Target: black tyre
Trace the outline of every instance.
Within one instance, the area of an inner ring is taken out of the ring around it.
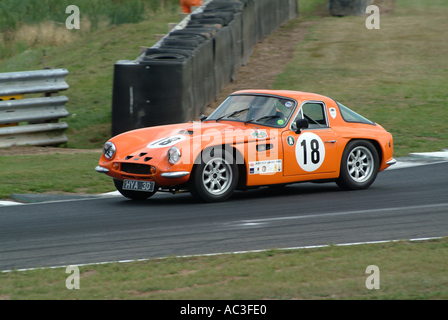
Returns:
[[[191,194],[196,198],[204,202],[216,202],[223,201],[230,197],[236,188],[238,180],[238,168],[232,155],[227,152],[220,149],[211,149],[202,152],[201,163],[195,166],[189,182],[189,189]]]
[[[143,200],[148,198],[154,195],[157,191],[157,187],[155,187],[153,192],[134,191],[124,190],[123,189],[123,181],[115,179],[113,179],[115,186],[120,193],[124,196],[130,199],[135,200]]]
[[[340,175],[336,182],[339,187],[349,190],[356,190],[367,189],[376,179],[379,169],[379,158],[377,150],[370,141],[362,140],[353,140],[348,143],[343,153],[341,161]]]

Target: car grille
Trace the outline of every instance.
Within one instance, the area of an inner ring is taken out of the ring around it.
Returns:
[[[121,166],[121,171],[123,172],[135,174],[151,174],[151,166],[149,165],[140,164],[130,163],[122,163]]]

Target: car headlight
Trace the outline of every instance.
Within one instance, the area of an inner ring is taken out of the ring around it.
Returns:
[[[103,147],[103,153],[106,158],[110,160],[111,159],[113,158],[116,152],[116,148],[114,144],[113,143],[109,141],[110,142],[106,142]]]
[[[167,155],[168,160],[171,164],[175,164],[176,163],[180,160],[181,156],[181,152],[180,151],[177,147],[173,146],[168,150]]]

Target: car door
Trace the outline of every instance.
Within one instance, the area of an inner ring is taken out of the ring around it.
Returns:
[[[249,166],[248,171],[251,181],[261,184],[266,184],[266,176],[270,176],[269,179],[273,179],[273,175],[279,174],[277,175],[281,182],[282,172],[282,160],[281,131],[275,128],[267,129],[260,129],[256,128],[251,131],[248,143],[247,161]]]
[[[318,178],[320,179],[332,177],[338,168],[337,153],[337,142],[335,133],[329,126],[327,112],[327,108],[324,102],[320,101],[306,101],[301,106],[292,122],[289,130],[282,133],[282,140],[284,160],[284,176],[295,176],[321,174]],[[304,118],[308,120],[310,128],[301,130],[301,133],[295,133],[295,120]]]

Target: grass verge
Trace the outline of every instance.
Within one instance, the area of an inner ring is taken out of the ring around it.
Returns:
[[[443,239],[420,242],[400,241],[402,242],[348,246],[332,246],[314,249],[284,250],[269,250],[264,252],[179,258],[173,257],[137,262],[84,266],[79,267],[80,273],[80,289],[67,290],[66,285],[67,274],[65,268],[18,271],[0,274],[0,299],[163,299],[202,300],[309,299],[448,299],[448,255],[445,254],[448,248],[448,237]],[[378,266],[380,273],[380,288],[370,290],[366,288],[367,277],[366,268],[371,265]]]
[[[446,53],[448,49],[448,42],[441,40],[448,38],[448,4],[444,1],[413,1],[397,1],[394,13],[381,15],[380,29],[368,30],[365,25],[367,17],[326,17],[312,27],[304,42],[298,43],[295,57],[273,84],[275,89],[287,89],[320,93],[332,97],[370,119],[380,124],[394,135],[395,156],[405,156],[410,152],[422,152],[437,151],[448,147],[448,128],[445,123],[448,116],[448,73]]]
[[[111,191],[115,191],[111,178],[97,173],[93,170],[98,164],[101,152],[93,152],[91,153],[60,154],[44,155],[20,156],[0,156],[0,170],[1,174],[0,195],[0,199],[7,199],[12,194],[41,193],[47,192],[64,194],[97,193],[102,193]]]

